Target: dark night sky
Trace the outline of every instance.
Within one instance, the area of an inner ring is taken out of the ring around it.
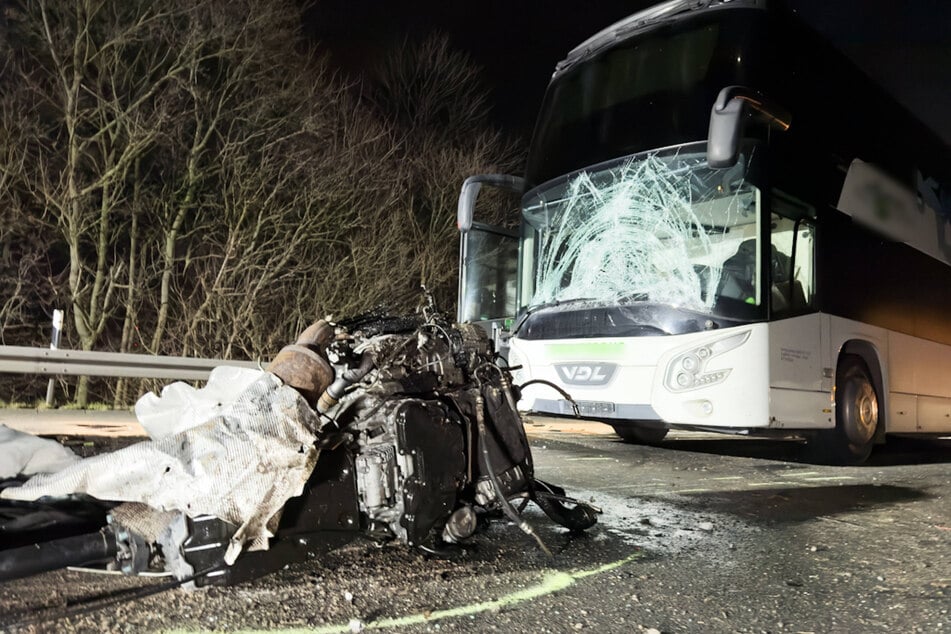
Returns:
[[[574,46],[602,28],[655,2],[651,0],[600,0],[595,3],[558,0],[482,0],[476,3],[451,0],[319,0],[309,14],[314,36],[324,42],[338,64],[349,70],[360,70],[392,46],[408,38],[421,38],[433,31],[448,33],[454,46],[469,53],[485,71],[486,84],[492,89],[496,119],[509,129],[529,131],[554,65]],[[788,0],[789,4],[925,122],[951,143],[951,0]]]

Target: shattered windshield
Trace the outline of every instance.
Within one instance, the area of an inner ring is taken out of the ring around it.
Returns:
[[[661,304],[707,314],[734,317],[749,314],[749,305],[760,306],[759,190],[746,180],[745,155],[733,169],[715,171],[706,166],[705,144],[694,144],[654,153],[646,153],[610,162],[548,183],[528,193],[524,200],[521,308],[531,310],[553,305],[624,305],[636,303]]]

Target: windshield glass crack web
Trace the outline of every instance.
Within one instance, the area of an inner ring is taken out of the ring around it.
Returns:
[[[534,306],[580,300],[597,304],[621,304],[643,300],[710,313],[715,303],[725,260],[736,253],[741,241],[756,238],[755,198],[742,179],[742,169],[710,170],[700,154],[660,157],[654,154],[599,171],[581,173],[561,188],[562,194],[534,213],[539,231],[538,265],[535,278]]]

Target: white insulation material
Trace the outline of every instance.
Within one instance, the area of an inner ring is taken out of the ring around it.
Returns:
[[[0,425],[0,478],[5,479],[20,475],[29,476],[46,473],[52,473],[69,466],[80,460],[73,452],[54,440],[46,439]]]
[[[164,387],[159,395],[149,392],[140,397],[134,407],[136,418],[153,440],[177,433],[203,423],[218,415],[235,401],[250,385],[264,374],[263,370],[229,366],[219,366],[212,370],[204,387],[198,389],[187,383],[175,382]]]
[[[4,489],[1,496],[12,499],[34,500],[44,496],[61,496],[74,493],[85,493],[102,500],[142,502],[159,511],[181,511],[190,516],[213,515],[239,526],[225,557],[227,563],[233,563],[245,543],[264,548],[280,518],[280,512],[287,500],[300,494],[316,463],[319,451],[315,446],[318,417],[296,390],[284,385],[276,376],[266,372],[212,418],[201,424],[156,440],[146,441],[112,453],[89,458],[54,474],[34,477],[20,487]]]
[[[694,264],[711,260],[714,249],[703,219],[699,217],[690,175],[683,170],[676,172],[660,158],[649,156],[645,159],[592,175],[583,173],[570,182],[560,205],[550,205],[546,229],[542,231],[533,305],[580,299],[603,302],[648,301],[707,311],[713,303],[721,272],[718,260],[711,262],[703,281]]]

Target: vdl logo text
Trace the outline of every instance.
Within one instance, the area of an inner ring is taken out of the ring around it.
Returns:
[[[565,384],[574,385],[596,386],[605,385],[610,381],[616,370],[616,364],[604,363],[578,364],[566,363],[564,364],[556,364],[555,367],[559,377]]]

